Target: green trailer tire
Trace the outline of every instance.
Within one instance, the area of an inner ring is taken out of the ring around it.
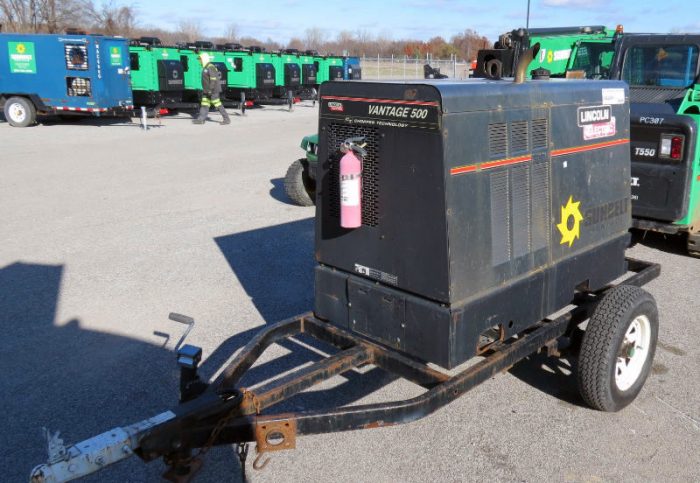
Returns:
[[[27,127],[34,124],[36,121],[36,109],[33,103],[29,100],[23,97],[11,97],[4,103],[4,114],[5,118],[10,125],[14,127]]]
[[[579,390],[586,403],[590,406],[601,411],[612,412],[619,411],[631,403],[640,392],[651,370],[658,337],[658,311],[654,298],[647,292],[637,286],[621,285],[607,291],[591,316],[582,341],[578,360],[577,379]]]
[[[310,177],[308,173],[308,163],[306,159],[300,159],[293,162],[288,169],[284,181],[284,186],[287,196],[296,204],[302,206],[311,206],[315,204],[316,185],[315,180]]]

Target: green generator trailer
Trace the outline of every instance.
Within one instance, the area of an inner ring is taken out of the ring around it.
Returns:
[[[228,72],[223,53],[213,50],[204,50],[194,44],[180,44],[173,46],[162,45],[159,39],[154,37],[143,37],[137,40],[132,40],[130,47],[131,79],[135,105],[145,107],[151,112],[158,112],[182,110],[195,110],[199,107],[202,91],[201,76],[202,68],[199,59],[200,53],[207,52],[222,73],[222,83],[226,82]],[[238,103],[229,102],[226,107],[237,107]]]
[[[564,77],[570,68],[570,59],[578,42],[593,42],[612,43],[617,34],[621,33],[621,27],[611,30],[604,26],[578,26],[568,27],[533,29],[520,28],[500,35],[493,49],[481,49],[477,55],[477,65],[472,76],[483,78],[497,78],[513,76],[520,56],[531,46],[539,42],[540,46],[538,53],[531,62],[527,70],[528,75],[533,70],[541,68],[547,69],[552,77]]]
[[[287,50],[278,52],[272,53],[272,62],[275,68],[275,84],[274,93],[275,97],[282,98],[292,97],[301,89],[301,65],[296,52]]]
[[[319,82],[318,81],[318,70],[313,56],[318,53],[311,51],[307,51],[298,54],[298,59],[300,64],[301,74],[301,87],[299,95],[302,99],[311,99],[315,100],[317,98]]]
[[[226,44],[219,46],[218,54],[223,56],[223,62],[228,70],[227,83],[224,91],[226,100],[243,102],[246,106],[259,105],[270,105],[289,104],[289,99],[279,99],[274,97],[276,82],[276,70],[273,59],[275,55],[256,46],[245,48],[238,44]]]
[[[211,42],[198,41],[193,43],[181,44],[180,50],[183,55],[186,66],[185,83],[186,87],[185,98],[189,101],[198,102],[201,97],[201,79],[202,67],[198,57],[202,54],[208,54],[211,63],[217,67],[221,74],[221,80],[222,90],[221,99],[225,107],[238,108],[245,112],[245,98],[241,97],[240,93],[232,91],[232,87],[246,81],[242,67],[242,62],[236,58],[244,57],[243,53],[238,54],[230,50],[230,44],[214,46]]]
[[[184,70],[184,100],[193,103],[199,103],[201,96],[202,85],[201,82],[201,72],[202,68],[199,59],[199,55],[196,49],[185,45],[181,45],[178,50]]]
[[[185,68],[178,48],[173,46],[163,46],[157,38],[146,37],[131,41],[129,48],[130,66],[130,75],[135,107],[143,106],[149,109],[176,107],[182,107],[185,102]]]
[[[326,81],[330,80],[329,73],[329,62],[327,56],[320,55],[316,54],[313,58],[314,65],[316,66],[317,76],[317,84],[319,85]]]
[[[327,79],[325,80],[334,81],[343,80],[343,61],[342,57],[336,56],[328,56],[326,59]]]

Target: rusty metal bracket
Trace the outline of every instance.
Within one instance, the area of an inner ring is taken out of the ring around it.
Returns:
[[[259,453],[296,449],[296,434],[297,432],[296,421],[292,419],[282,419],[282,420],[258,422],[255,426],[255,437],[257,445],[257,452]]]
[[[545,345],[547,352],[547,356],[550,357],[557,357],[555,358],[561,357],[561,353],[559,349],[558,341],[557,339],[553,339],[546,342]]]
[[[270,452],[295,449],[296,445],[296,420],[285,420],[258,422],[255,425],[256,453],[258,453],[253,463],[254,470],[263,470],[270,460],[269,457],[262,461],[263,454]]]

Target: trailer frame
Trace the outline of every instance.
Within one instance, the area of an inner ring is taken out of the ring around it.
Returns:
[[[469,365],[455,375],[450,375],[395,350],[370,341],[317,318],[310,312],[272,324],[258,332],[211,383],[204,383],[196,374],[203,350],[191,345],[183,345],[178,352],[180,371],[180,404],[168,412],[124,428],[118,428],[62,451],[71,458],[39,466],[32,471],[31,483],[71,480],[50,478],[52,464],[67,468],[81,457],[90,460],[85,454],[78,454],[79,450],[118,432],[129,436],[117,442],[103,443],[110,451],[121,450],[123,459],[133,453],[147,462],[162,457],[170,469],[163,475],[169,481],[185,482],[191,480],[203,464],[203,457],[212,446],[236,444],[244,472],[248,442],[255,442],[257,455],[253,464],[254,469],[262,469],[268,462],[261,457],[267,453],[296,448],[296,436],[376,428],[411,422],[427,416],[458,398],[468,391],[537,351],[546,350],[547,355],[561,357],[563,350],[576,348],[575,332],[580,324],[589,318],[603,295],[611,288],[621,285],[642,286],[660,275],[660,264],[626,258],[629,274],[616,285],[611,284],[596,292],[579,292],[569,307],[554,319],[544,319],[510,339],[497,338],[481,350],[482,360]],[[265,410],[321,382],[369,363],[426,389],[422,394],[406,400],[296,412],[262,414]],[[337,353],[252,389],[238,386],[239,381],[266,349],[274,344],[303,333],[338,349]],[[193,319],[177,314],[171,314],[171,319],[191,324]],[[108,462],[103,459],[102,464],[73,477],[80,477],[98,470]]]

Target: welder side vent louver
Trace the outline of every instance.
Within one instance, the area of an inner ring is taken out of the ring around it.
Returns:
[[[531,253],[531,224],[530,201],[531,196],[530,185],[530,166],[526,165],[512,168],[512,214],[513,236],[512,250],[514,259]]]
[[[379,194],[380,190],[379,169],[379,136],[376,128],[338,124],[331,124],[329,128],[328,143],[329,162],[328,185],[330,206],[328,208],[330,216],[340,219],[339,163],[341,155],[339,151],[340,146],[346,139],[363,136],[366,144],[365,149],[367,153],[362,160],[363,165],[362,178],[362,225],[374,227],[379,225]]]
[[[509,172],[507,170],[499,172],[490,174],[491,213],[492,265],[496,266],[509,261],[511,257],[510,230],[510,204],[509,181]]]
[[[533,158],[532,173],[532,229],[531,233],[532,243],[532,250],[536,252],[541,249],[548,247],[550,236],[550,217],[549,180],[549,163],[545,155],[540,155]]]
[[[529,151],[529,121],[517,121],[510,124],[510,155],[512,155]]]
[[[547,148],[548,144],[548,119],[534,119],[532,122],[532,143],[533,149]]]
[[[489,125],[488,133],[489,151],[489,156],[492,158],[498,158],[507,156],[508,139],[507,134],[507,123],[495,123]]]

